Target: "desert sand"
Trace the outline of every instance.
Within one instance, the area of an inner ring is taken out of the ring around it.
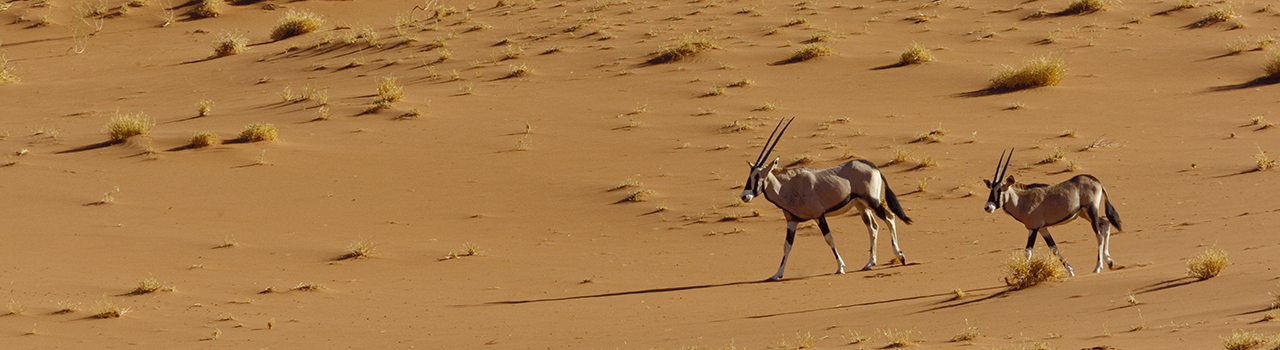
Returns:
[[[244,1],[223,3],[216,18],[188,15],[200,2],[20,0],[0,4],[0,52],[18,83],[0,85],[0,151],[8,157],[0,172],[1,299],[10,309],[0,320],[0,341],[12,349],[579,348],[599,349],[774,348],[883,348],[891,344],[886,332],[907,333],[915,348],[1216,349],[1235,330],[1280,334],[1280,321],[1263,321],[1278,289],[1279,171],[1257,171],[1256,154],[1280,159],[1275,79],[1263,79],[1270,37],[1280,37],[1280,10],[1265,1],[1135,1],[1113,2],[1100,11],[1064,15],[1067,1],[917,0],[467,1]],[[766,201],[739,202],[747,168],[779,119],[796,118],[773,154],[787,164],[805,157],[815,169],[861,157],[879,165],[915,225],[897,225],[908,265],[892,264],[886,230],[879,241],[879,266],[864,272],[869,238],[859,217],[829,218],[849,273],[835,276],[835,261],[813,222],[802,225],[782,282],[764,282],[780,262],[785,226],[781,211]],[[1015,150],[1009,173],[1024,182],[1055,183],[1083,173],[1100,178],[1125,225],[1111,240],[1116,269],[1093,274],[1094,235],[1082,220],[1052,230],[1078,276],[1006,293],[1002,266],[1025,246],[1026,230],[1007,214],[981,211],[998,156]],[[1059,85],[1014,91],[986,91],[994,70],[1044,55],[1062,58],[1068,71]],[[229,141],[251,122],[276,125],[280,140],[186,148],[194,132],[210,131]],[[325,20],[318,32],[272,41],[277,20],[289,10],[310,10]],[[150,132],[113,145],[102,129],[113,115],[140,113],[155,123]],[[1212,247],[1228,252],[1230,263],[1220,276],[1201,281],[1186,277],[1186,260]],[[659,50],[692,35],[711,40],[720,47],[667,63],[649,64]],[[369,112],[380,78],[391,76],[404,88],[403,100]],[[248,38],[248,52],[210,59],[214,44],[224,32]],[[898,66],[899,54],[914,41],[933,51],[933,62]],[[834,54],[800,62],[785,61],[809,42],[828,46]],[[1235,13],[1227,22],[1196,25],[1207,13],[1228,7]],[[375,245],[369,257],[341,259],[357,241]],[[104,301],[130,311],[118,318],[96,318]],[[971,343],[949,341],[970,326],[982,334]],[[133,293],[148,278],[162,285],[155,293]],[[947,131],[934,141],[912,142],[934,128]],[[910,153],[910,162],[888,165],[896,151]],[[207,116],[196,113],[202,98],[215,103]],[[1057,150],[1066,157],[1041,164]]]

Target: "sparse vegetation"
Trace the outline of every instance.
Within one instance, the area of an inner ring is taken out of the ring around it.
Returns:
[[[214,40],[213,51],[210,55],[210,58],[215,58],[246,53],[249,49],[248,45],[249,39],[238,33],[232,32],[223,32]]]
[[[80,310],[80,303],[75,302],[69,300],[57,302],[57,311],[53,312],[56,314],[65,314],[72,313],[76,312]]]
[[[0,85],[7,84],[16,84],[20,82],[20,79],[15,75],[16,69],[13,65],[9,64],[9,61],[6,57],[0,56]]]
[[[26,307],[21,303],[15,300],[11,299],[9,303],[6,305],[10,315],[20,315],[26,311]]]
[[[963,289],[959,288],[955,288],[953,291],[953,296],[951,300],[959,300],[965,298],[968,294]]]
[[[203,117],[208,116],[211,112],[214,105],[214,101],[207,99],[202,99],[196,103],[197,113],[197,117]]]
[[[909,162],[911,159],[911,153],[906,149],[902,147],[894,147],[892,157],[888,164],[890,165]]]
[[[274,141],[278,140],[278,130],[273,124],[265,123],[254,123],[246,126],[239,134],[239,139],[246,142]]]
[[[1066,154],[1065,151],[1058,147],[1055,147],[1053,151],[1048,154],[1045,158],[1041,160],[1038,164],[1050,164],[1055,163],[1062,160],[1066,158]]]
[[[956,334],[950,341],[953,342],[964,342],[971,343],[975,340],[981,335],[977,327],[967,327]]]
[[[788,60],[790,62],[800,62],[810,60],[818,57],[831,55],[835,53],[829,46],[823,43],[810,43],[796,50]]]
[[[202,131],[194,133],[190,141],[193,148],[201,148],[216,145],[221,143],[219,137],[214,133],[210,131]]]
[[[1269,159],[1265,152],[1260,147],[1255,155],[1255,159],[1256,163],[1255,168],[1258,171],[1264,171],[1276,167],[1278,161]]]
[[[1229,6],[1217,7],[1211,10],[1207,13],[1198,21],[1192,24],[1193,27],[1205,27],[1214,24],[1230,20],[1239,16],[1231,5],[1227,5]]]
[[[1109,0],[1073,0],[1068,3],[1068,7],[1061,12],[1064,14],[1069,14],[1069,15],[1090,13],[1103,10],[1109,5]]]
[[[507,78],[521,77],[526,75],[533,71],[526,64],[522,63],[517,65],[509,65],[509,72]]]
[[[908,347],[914,345],[911,338],[913,331],[909,330],[900,331],[893,329],[885,329],[879,331],[886,339],[888,343],[884,348],[897,348]]]
[[[155,123],[143,113],[129,114],[120,113],[118,110],[103,128],[112,141],[122,141],[130,137],[149,133],[151,128]]]
[[[703,52],[721,48],[715,41],[706,36],[692,34],[688,34],[675,43],[660,48],[656,56],[648,61],[651,64],[659,64],[677,61],[688,58]]]
[[[1006,275],[1003,279],[1010,290],[1021,290],[1045,282],[1061,279],[1065,273],[1065,269],[1059,261],[1050,253],[1042,252],[1031,255],[1030,259],[1026,259],[1023,252],[1013,252],[1005,263],[1004,270]]]
[[[315,283],[303,282],[290,289],[296,291],[322,291],[329,289],[324,285]]]
[[[652,194],[653,190],[643,189],[637,189],[637,190],[629,192],[627,197],[625,200],[629,202],[642,202],[647,200],[648,196]]]
[[[168,291],[173,289],[172,287],[163,285],[156,278],[145,278],[138,281],[138,286],[128,294],[139,295],[152,293],[160,291]]]
[[[390,75],[379,78],[377,85],[377,98],[372,103],[369,109],[371,111],[390,108],[397,102],[403,99],[405,94],[404,87],[397,84],[397,78],[393,76]]]
[[[990,80],[990,88],[998,90],[1011,90],[1058,85],[1066,74],[1065,62],[1060,58],[1048,56],[1042,56],[1025,61],[1020,67],[1003,66],[993,74]]]
[[[1268,52],[1264,61],[1263,68],[1264,71],[1268,77],[1275,77],[1280,76],[1280,52]],[[0,63],[0,81],[3,81],[4,76],[3,69],[3,63]]]
[[[280,17],[277,24],[271,31],[270,38],[277,41],[319,30],[323,26],[324,22],[323,18],[313,12],[306,10],[298,10],[290,9],[287,13]]]
[[[102,319],[109,318],[118,318],[132,311],[132,309],[128,307],[123,307],[114,301],[104,297],[104,299],[97,301],[98,313],[93,317]]]
[[[374,243],[371,241],[363,238],[349,244],[345,253],[339,259],[354,259],[371,257],[376,248]]]
[[[478,249],[478,245],[469,242],[464,244],[461,252],[451,252],[443,258],[439,259],[440,261],[456,259],[461,257],[472,256],[478,256],[483,252]]]
[[[1211,248],[1191,258],[1187,262],[1187,276],[1194,277],[1200,280],[1204,280],[1215,277],[1224,269],[1228,262],[1228,256],[1226,252],[1220,249]]]
[[[1251,331],[1239,330],[1233,330],[1231,335],[1221,337],[1223,344],[1224,350],[1249,350],[1260,346],[1266,343],[1266,339],[1261,335]]]
[[[918,43],[913,43],[904,50],[900,56],[900,64],[918,64],[933,61],[934,57],[929,49]]]
[[[933,143],[941,141],[941,137],[946,135],[950,131],[939,125],[938,127],[926,132],[918,134],[916,138],[911,141],[912,143],[919,142]]]
[[[211,18],[219,16],[221,13],[222,0],[201,0],[199,4],[190,11],[190,13],[193,17],[200,18]]]

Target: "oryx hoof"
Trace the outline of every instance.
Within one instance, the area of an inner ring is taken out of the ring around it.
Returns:
[[[782,275],[780,273],[779,275],[775,275],[765,280],[767,281],[779,281],[782,277]]]
[[[843,267],[842,267],[838,269],[834,274],[838,275],[846,273],[845,272]]]
[[[875,267],[875,263],[868,263],[868,264],[864,266],[861,270],[862,271],[867,271],[871,270],[874,265]]]
[[[1108,269],[1115,269],[1113,261],[1109,260],[1108,259],[1107,264]]]

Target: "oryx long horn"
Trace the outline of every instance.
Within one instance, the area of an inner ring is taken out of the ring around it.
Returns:
[[[1012,147],[1009,151],[1009,154],[1008,159],[1006,159],[1002,169],[998,174],[997,179],[997,183],[1002,180],[1002,178],[1006,176],[1007,174],[1007,169],[1012,158],[1012,155],[1014,150]]]
[[[1000,159],[997,164],[996,171],[994,174],[992,182],[994,184],[999,182],[999,179],[1001,175],[1001,167],[1003,162],[1004,164],[1005,160],[1006,152],[1002,150],[1002,154]]]
[[[768,153],[769,149],[769,145],[780,128],[782,128],[783,120],[780,120],[778,125],[777,125],[764,145],[761,152],[753,166],[757,166],[761,165],[766,157],[766,153]]]
[[[757,164],[761,165],[765,163],[778,142],[782,137],[786,130],[794,119],[794,117],[787,121],[786,125],[782,125],[782,122],[780,121],[779,125],[782,126],[775,139],[771,134],[772,143],[770,146],[767,142],[765,151]]]

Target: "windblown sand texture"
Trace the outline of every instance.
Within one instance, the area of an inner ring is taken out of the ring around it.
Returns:
[[[770,1],[735,0],[241,1],[219,3],[216,17],[191,14],[203,1],[19,0],[0,3],[0,212],[6,216],[0,228],[0,297],[13,313],[0,317],[0,339],[9,349],[408,348],[515,349],[884,348],[906,333],[917,348],[1218,349],[1233,331],[1280,334],[1280,321],[1262,321],[1278,290],[1280,172],[1257,167],[1280,157],[1277,81],[1263,70],[1280,34],[1280,10],[1265,1],[1182,1],[1112,1],[1103,10],[1069,14],[1067,1],[914,0]],[[764,200],[740,204],[743,179],[773,126],[783,117],[797,118],[773,154],[786,163],[825,168],[858,156],[882,165],[887,180],[916,224],[898,226],[908,265],[891,265],[887,231],[882,231],[877,268],[864,272],[868,233],[856,216],[829,218],[850,273],[832,276],[836,263],[813,222],[802,225],[783,282],[764,282],[780,261],[785,225],[780,210]],[[1125,226],[1111,238],[1117,269],[1092,274],[1097,242],[1083,220],[1051,229],[1079,276],[1006,293],[1004,260],[1025,245],[1026,229],[1005,213],[985,214],[986,187],[1001,151],[1015,149],[1009,173],[1022,182],[1055,183],[1085,172],[1101,179]],[[994,72],[1039,57],[1060,58],[1067,70],[1056,85],[1018,90],[989,89]],[[1231,259],[1219,276],[1203,280],[1186,277],[1186,259],[1213,247]],[[288,11],[308,11],[324,20],[315,32],[273,40],[275,25]],[[114,143],[103,128],[116,115],[145,115],[149,132]],[[701,37],[711,42],[671,60],[652,61],[663,51]],[[903,65],[902,53],[917,42],[934,60]],[[270,124],[277,140],[240,137],[242,131]],[[147,278],[162,285],[155,293],[132,293]],[[1228,20],[1204,22],[1207,14],[1229,8]],[[973,327],[972,343],[948,340]]]

